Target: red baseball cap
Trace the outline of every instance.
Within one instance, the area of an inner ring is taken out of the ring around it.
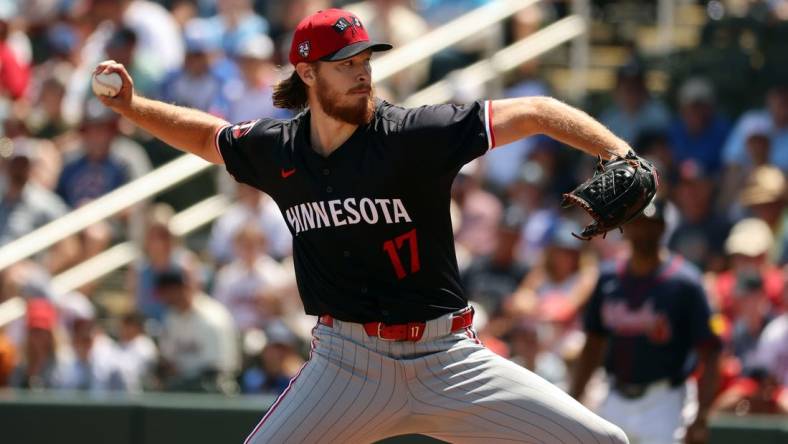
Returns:
[[[294,65],[300,62],[331,61],[342,60],[356,55],[368,49],[375,51],[386,51],[393,47],[389,44],[370,41],[366,30],[357,16],[347,11],[339,9],[325,9],[317,12],[305,18],[298,24],[293,37],[289,57],[289,61]]]
[[[57,311],[53,304],[44,298],[33,298],[28,301],[27,308],[27,327],[48,330],[53,330],[57,321]]]

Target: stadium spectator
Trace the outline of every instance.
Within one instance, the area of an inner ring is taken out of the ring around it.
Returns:
[[[62,103],[65,96],[67,82],[66,75],[53,73],[42,81],[38,94],[34,101],[34,105],[26,121],[33,137],[52,140],[58,146],[62,145],[62,136],[66,134],[72,129],[70,124],[63,114]]]
[[[119,337],[119,355],[118,359],[121,365],[128,391],[138,392],[152,385],[151,380],[158,356],[158,350],[153,340],[144,333],[145,318],[140,312],[131,312],[122,317]]]
[[[155,324],[163,321],[165,314],[165,302],[160,300],[155,290],[155,279],[156,275],[172,268],[184,267],[188,269],[196,268],[196,258],[193,253],[178,243],[178,239],[173,234],[168,227],[174,211],[163,203],[151,208],[148,219],[143,241],[143,256],[131,266],[127,275],[127,287],[130,294],[134,296],[135,306],[146,318],[153,320]]]
[[[258,34],[241,41],[234,53],[235,59],[239,66],[241,74],[240,78],[233,78],[223,86],[221,96],[211,108],[225,117],[230,122],[241,122],[253,120],[265,117],[287,117],[289,114],[273,106],[272,97],[272,86],[276,81],[275,67],[272,62],[273,50],[273,43],[269,37],[263,34]]]
[[[723,161],[727,165],[747,166],[750,162],[746,141],[748,130],[755,126],[762,126],[769,129],[770,137],[770,163],[784,171],[788,171],[788,84],[776,84],[769,89],[766,98],[766,109],[748,111],[739,118],[723,149]]]
[[[566,388],[568,370],[567,365],[576,355],[583,338],[577,320],[578,311],[588,300],[598,275],[597,263],[583,251],[583,243],[571,234],[579,232],[581,226],[569,219],[558,219],[543,240],[544,249],[539,260],[520,283],[517,289],[505,302],[505,310],[513,324],[509,336],[513,342],[512,349],[513,355],[522,357],[524,365],[554,383]]]
[[[656,201],[638,218],[626,225],[624,233],[631,246],[631,253],[627,260],[605,266],[583,316],[586,342],[576,366],[569,394],[580,400],[592,374],[604,359],[604,366],[611,388],[598,410],[601,416],[620,426],[633,442],[706,442],[708,412],[717,390],[718,374],[719,339],[710,328],[710,311],[698,271],[681,258],[663,250],[661,239],[665,230],[664,201]],[[697,384],[697,412],[693,421],[688,424],[682,413],[687,399],[687,379],[698,364],[704,370]]]
[[[530,266],[534,265],[541,259],[545,241],[549,228],[558,221],[557,203],[549,194],[552,178],[548,170],[551,156],[541,150],[533,151],[520,170],[519,177],[509,188],[509,195],[513,204],[525,210],[527,217],[521,232],[521,240],[517,256],[521,261]]]
[[[252,329],[263,328],[282,313],[280,295],[276,291],[287,283],[289,275],[279,263],[265,253],[267,240],[263,233],[253,221],[245,225],[236,232],[233,241],[236,255],[236,259],[219,270],[216,275],[213,296],[227,308],[233,316],[237,328],[243,333]]]
[[[281,321],[275,321],[265,329],[266,343],[255,363],[249,368],[245,370],[241,378],[242,391],[245,393],[262,394],[278,396],[283,392],[304,362],[298,351],[300,344],[298,337]]]
[[[526,273],[527,268],[514,257],[520,237],[520,231],[525,219],[523,210],[517,207],[510,207],[505,210],[497,231],[497,238],[495,248],[491,255],[476,258],[462,274],[462,283],[469,300],[477,303],[489,314],[495,316],[499,314],[503,301],[516,290]]]
[[[583,256],[583,243],[571,234],[581,232],[580,226],[572,220],[564,219],[558,221],[550,230],[544,243],[545,247],[540,263],[531,269],[507,303],[507,308],[512,316],[531,318],[544,322],[571,323],[579,310],[586,302],[590,296],[597,279],[598,271],[595,261]]]
[[[12,143],[10,156],[2,162],[4,183],[0,183],[0,246],[8,243],[30,233],[63,215],[69,210],[59,196],[33,182],[31,178],[36,159],[35,146],[22,143]],[[81,255],[81,247],[77,238],[70,236],[58,242],[40,256],[42,261],[51,272],[61,271],[74,262]]]
[[[192,284],[193,280],[186,276],[187,271],[181,268],[172,268],[157,275],[155,279],[155,288],[158,295],[168,308],[159,344],[161,354],[160,359],[163,389],[170,391],[199,391],[227,393],[235,391],[234,379],[239,367],[238,339],[232,316],[222,304],[207,296]]]
[[[645,81],[645,69],[638,61],[631,61],[618,69],[614,97],[615,103],[601,113],[600,119],[610,130],[629,143],[634,143],[643,132],[667,130],[670,120],[670,115],[664,104],[660,101],[651,97]]]
[[[222,48],[226,53],[231,54],[248,40],[260,34],[267,35],[269,30],[269,25],[266,19],[255,12],[252,0],[217,0],[216,5],[218,13],[207,20],[207,24],[218,32]]]
[[[725,315],[729,322],[739,318],[741,305],[737,303],[736,294],[737,282],[744,284],[746,277],[754,274],[760,277],[762,291],[756,293],[766,300],[770,312],[776,312],[781,306],[784,287],[784,280],[783,273],[768,258],[768,253],[773,243],[773,236],[767,224],[760,219],[750,218],[737,222],[733,227],[725,243],[725,249],[730,261],[730,269],[710,278],[708,284],[712,302],[721,313]]]
[[[764,282],[760,274],[756,271],[746,271],[738,274],[733,294],[736,317],[731,320],[730,333],[730,346],[734,355],[738,358],[740,365],[744,368],[750,368],[757,364],[757,344],[766,325],[774,315],[774,310],[765,294]]]
[[[170,13],[159,3],[146,0],[90,0],[89,5],[91,14],[99,24],[105,20],[109,21],[112,25],[103,29],[98,26],[96,38],[101,42],[99,48],[103,48],[115,29],[122,27],[127,27],[133,30],[138,39],[137,51],[143,59],[153,62],[148,68],[152,69],[159,80],[167,72],[179,67],[184,62],[184,48],[177,24]],[[88,62],[91,66],[97,58],[90,57]]]
[[[267,253],[276,259],[280,260],[290,255],[292,247],[292,236],[277,206],[269,196],[250,186],[240,183],[235,185],[236,195],[236,201],[217,219],[212,228],[209,246],[213,259],[220,265],[234,260],[233,239],[237,231],[250,221],[254,221],[265,235],[268,244]]]
[[[0,302],[4,302],[13,298],[18,297],[24,301],[28,299],[43,298],[51,302],[55,299],[51,290],[50,276],[46,268],[37,261],[32,259],[20,261],[8,267],[0,272]],[[25,343],[27,325],[25,316],[9,320],[3,327],[4,333],[21,355]]]
[[[95,392],[114,391],[127,391],[127,384],[123,371],[121,357],[115,341],[105,334],[97,324],[95,317],[95,309],[87,299],[83,298],[81,302],[71,304],[71,319],[67,326],[69,331],[75,356],[68,370],[68,378],[63,385],[64,388]]]
[[[29,149],[34,155],[30,158],[34,161],[31,166],[30,180],[48,190],[53,190],[57,182],[58,176],[62,168],[62,156],[57,147],[49,140],[32,137],[25,121],[21,116],[7,116],[2,123],[2,129],[8,139],[6,143],[22,149]]]
[[[105,107],[94,97],[85,102],[79,149],[66,161],[57,183],[56,192],[73,209],[97,199],[123,185],[136,175],[142,175],[150,169],[150,164],[143,149],[131,140],[118,134],[118,117]],[[81,232],[81,258],[87,259],[105,250],[111,243],[113,238],[122,237],[126,219],[129,213],[124,212],[114,218],[91,225]],[[87,293],[92,293],[94,284],[89,284],[81,289]]]
[[[771,320],[762,333],[758,342],[755,359],[757,364],[765,368],[776,379],[777,383],[784,387],[788,387],[788,312],[785,312]]]
[[[224,82],[228,80],[218,70],[216,60],[221,57],[218,30],[211,26],[205,19],[195,18],[185,24],[183,35],[186,51],[184,63],[169,73],[160,86],[159,97],[164,101],[205,111],[213,111],[212,107],[219,96]]]
[[[117,134],[117,116],[104,106],[96,99],[92,99],[85,103],[84,119],[82,123],[82,142],[81,147],[75,157],[65,163],[57,185],[57,192],[70,207],[76,208],[111,191],[127,182],[130,176],[128,166],[117,157],[111,149],[112,142]]]
[[[157,74],[152,68],[156,65],[156,60],[151,60],[151,54],[144,54],[137,50],[138,44],[138,39],[137,35],[133,29],[128,27],[123,26],[115,30],[106,44],[105,49],[106,58],[118,61],[128,67],[130,73],[134,79],[134,88],[140,94],[146,96],[150,96],[155,93],[158,81]]]
[[[731,124],[717,112],[715,106],[715,97],[713,86],[707,79],[700,77],[695,77],[689,79],[682,84],[678,94],[679,108],[678,118],[674,119],[670,128],[670,144],[675,162],[679,163],[689,160],[695,161],[707,172],[712,175],[718,173],[721,167],[721,155],[723,144],[730,131]]]
[[[737,416],[754,415],[788,415],[788,389],[776,378],[765,369],[756,367],[747,370],[745,375],[739,378],[718,397],[713,407],[713,411],[733,413]]]
[[[9,22],[15,15],[14,11],[9,11],[8,8],[3,8],[0,18],[0,96],[13,100],[21,99],[26,93],[30,80],[30,71],[29,60],[25,60],[17,49],[9,39],[10,28]]]
[[[4,162],[3,175],[7,179],[2,187],[2,196],[0,200],[0,246],[29,233],[63,215],[67,212],[67,208],[62,200],[57,195],[30,181],[33,167],[36,158],[33,147],[25,144],[12,144],[11,152]]]
[[[730,164],[725,167],[722,177],[721,189],[717,205],[721,208],[727,210],[732,206],[734,212],[738,209],[735,199],[751,178],[754,172],[770,166],[771,152],[771,127],[765,119],[754,119],[746,122],[746,126],[743,130],[749,163],[744,164]]]
[[[51,388],[56,389],[65,387],[70,378],[70,372],[73,356],[67,346],[63,341],[63,333],[58,331],[58,316],[55,306],[45,298],[35,298],[27,301],[26,326],[26,336],[19,363],[10,378],[11,387],[35,389]]]
[[[678,166],[677,181],[672,188],[671,195],[679,214],[678,224],[669,235],[668,247],[702,269],[713,271],[721,271],[725,265],[725,254],[723,246],[731,226],[726,214],[719,214],[713,204],[715,185],[714,179],[702,165],[693,160],[686,160]]]
[[[784,213],[786,206],[786,180],[783,172],[772,166],[761,166],[751,172],[739,195],[739,202],[749,214],[762,220],[770,227],[775,240],[769,251],[769,257],[777,263],[782,264],[788,261],[788,226],[785,222],[787,217]]]
[[[454,185],[453,194],[461,211],[460,218],[462,222],[458,230],[455,234],[455,241],[474,256],[490,255],[495,247],[498,227],[503,211],[502,202],[495,195],[483,188],[479,178],[479,162],[472,162],[464,167],[465,171],[460,174],[466,177],[459,179],[461,183]]]

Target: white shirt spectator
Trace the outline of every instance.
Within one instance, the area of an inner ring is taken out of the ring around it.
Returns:
[[[173,363],[180,377],[190,378],[198,376],[205,371],[213,369],[222,372],[234,372],[239,366],[237,338],[232,316],[222,304],[203,294],[195,295],[190,309],[185,312],[170,310],[166,315],[163,334],[160,343],[161,356]]]
[[[157,359],[157,349],[155,344],[152,339],[144,335],[138,335],[129,342],[119,344],[119,360],[129,392],[141,392],[144,387],[144,383],[147,377],[153,369]]]
[[[113,390],[127,390],[126,383],[120,363],[118,346],[112,339],[103,334],[97,334],[90,350],[88,360],[84,361],[74,358],[69,364],[62,388],[87,390],[98,392]]]
[[[213,257],[220,262],[229,262],[234,258],[233,247],[233,238],[238,230],[250,221],[256,221],[266,237],[269,246],[268,253],[275,258],[280,259],[290,255],[292,248],[292,236],[286,224],[282,215],[274,201],[266,195],[257,208],[252,208],[239,202],[234,204],[217,220],[212,229],[209,245]]]
[[[112,141],[110,145],[110,152],[122,162],[126,167],[130,181],[136,179],[146,174],[151,171],[152,166],[147,154],[142,146],[130,138],[123,136],[117,136]]]
[[[217,275],[214,293],[214,297],[229,309],[239,329],[243,331],[253,328],[262,328],[267,322],[270,315],[263,311],[260,305],[259,295],[264,291],[279,287],[289,280],[289,274],[285,271],[284,267],[269,256],[260,256],[252,268],[250,268],[240,260],[236,260],[222,268]]]
[[[68,209],[61,199],[55,194],[33,183],[28,183],[23,190],[19,200],[13,202],[3,198],[5,185],[0,183],[0,245],[3,245],[21,237],[67,213]]]
[[[146,55],[146,60],[152,59],[160,63],[158,75],[162,76],[167,72],[178,68],[182,65],[184,58],[184,51],[183,40],[178,25],[172,15],[160,4],[145,0],[136,0],[131,2],[123,17],[124,24],[134,30],[139,39],[138,51]]]
[[[788,386],[788,314],[784,314],[772,320],[764,329],[759,340],[756,354],[758,363],[766,368],[784,386]]]

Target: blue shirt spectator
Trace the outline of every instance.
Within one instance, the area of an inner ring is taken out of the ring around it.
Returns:
[[[767,108],[762,110],[753,110],[746,113],[737,121],[736,125],[726,143],[723,152],[723,160],[725,164],[747,165],[751,163],[746,143],[752,127],[766,127],[770,132],[770,162],[784,171],[788,171],[788,86],[782,86],[772,87],[767,95]]]
[[[680,116],[673,121],[670,128],[670,145],[672,149],[675,163],[679,164],[687,160],[698,162],[706,172],[713,174],[720,169],[722,148],[730,131],[730,122],[715,112],[714,104],[715,99],[712,87],[708,81],[702,78],[692,78],[683,84],[679,92]]]
[[[229,68],[228,63],[221,53],[220,48],[220,37],[219,30],[209,23],[208,19],[191,19],[184,27],[184,39],[186,47],[186,57],[183,67],[168,74],[162,84],[160,96],[161,100],[183,106],[199,109],[204,111],[215,112],[212,108],[222,89],[223,84],[236,75],[237,71]]]
[[[65,165],[57,185],[57,192],[70,207],[77,207],[86,202],[102,196],[127,182],[127,173],[125,167],[119,160],[108,155],[102,158],[92,158],[86,154]]]
[[[110,148],[117,135],[118,116],[108,108],[104,107],[97,99],[91,99],[86,104],[81,128],[82,144],[81,151],[76,157],[66,162],[60,175],[56,189],[57,194],[72,208],[77,207],[89,201],[99,197],[115,189],[127,182],[129,178],[128,170],[125,162],[111,152]]]
[[[260,34],[268,34],[269,29],[269,25],[266,19],[253,11],[249,0],[244,1],[224,2],[219,2],[219,13],[216,15],[207,19],[207,23],[219,33],[221,42],[221,46],[227,54],[233,54],[233,51],[246,40]]]
[[[670,121],[670,113],[663,103],[651,97],[646,86],[643,68],[636,62],[630,62],[619,69],[617,75],[617,83],[614,93],[615,103],[601,113],[599,119],[604,124],[614,133],[631,144],[643,133],[651,131],[655,132],[667,129]]]

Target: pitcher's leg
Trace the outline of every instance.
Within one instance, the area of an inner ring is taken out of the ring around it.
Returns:
[[[533,373],[468,340],[460,343],[448,351],[414,361],[414,378],[408,380],[418,413],[435,416],[436,420],[431,430],[424,429],[419,432],[452,442],[467,443],[520,442],[574,444],[616,444],[627,443],[627,438],[621,429],[599,417],[564,392]]]
[[[399,382],[400,390],[396,386],[396,368],[389,359],[337,335],[318,331],[315,336],[320,342],[308,362],[246,440],[245,444],[311,442],[351,442],[345,438],[339,439],[337,435],[344,435],[353,430],[353,442],[371,442],[371,433],[376,429],[366,427],[376,419],[369,416],[371,412],[376,417],[385,418],[394,417],[397,406],[405,405],[405,390],[403,382]]]

